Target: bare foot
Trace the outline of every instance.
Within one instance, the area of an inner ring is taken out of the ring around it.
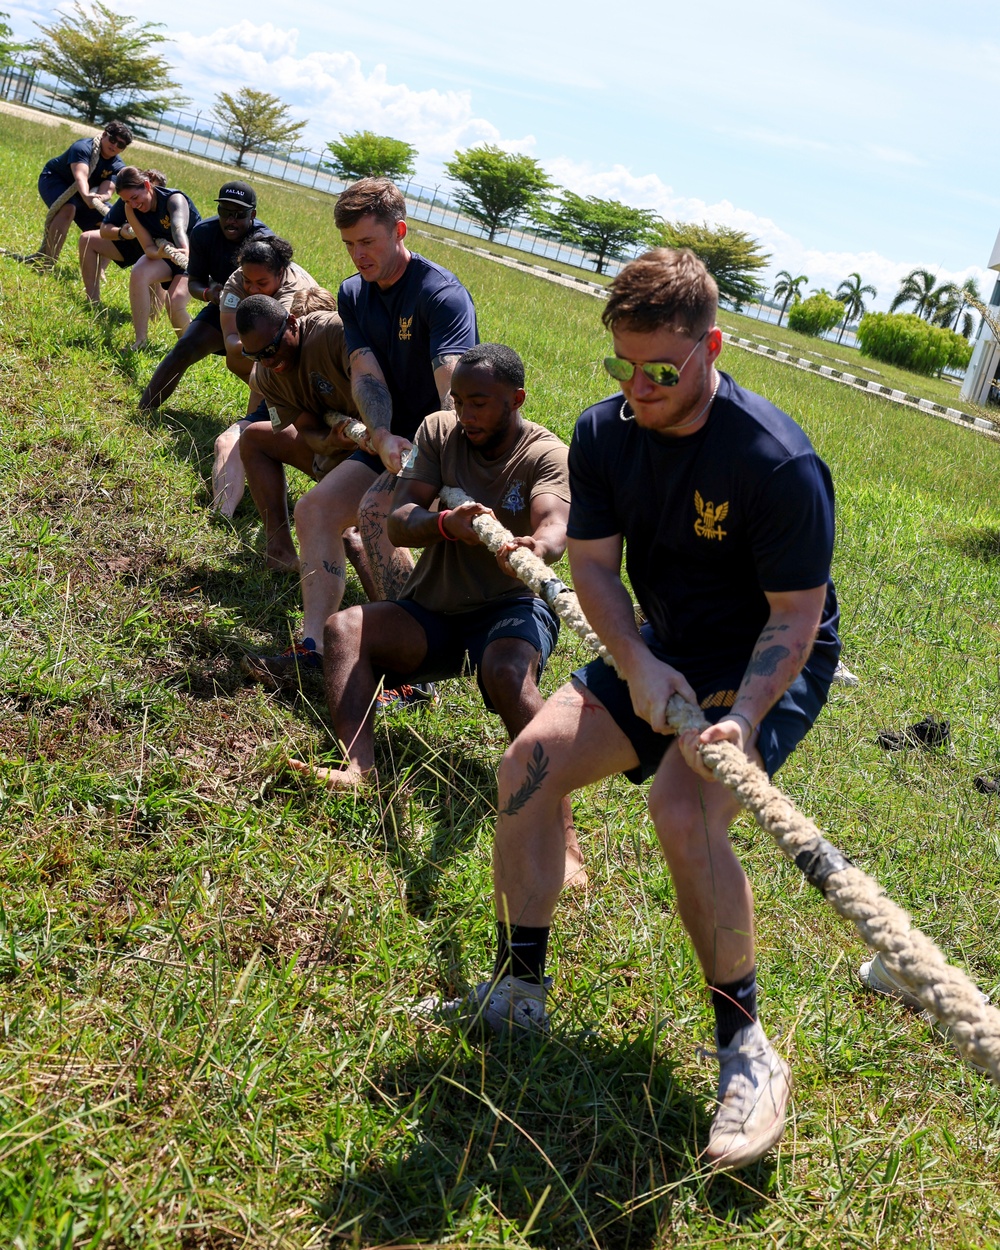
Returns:
[[[571,889],[586,889],[588,885],[588,876],[579,847],[574,848],[566,847],[563,887]]]
[[[331,790],[357,790],[366,786],[369,780],[368,775],[355,766],[347,766],[339,769],[314,766],[293,758],[287,758],[287,765],[293,771],[319,781]]]
[[[267,567],[275,571],[289,573],[299,573],[299,561],[294,551],[289,555],[283,555],[279,556],[268,553],[265,554],[265,562]]]

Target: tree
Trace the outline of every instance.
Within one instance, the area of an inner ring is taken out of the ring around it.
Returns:
[[[396,181],[412,176],[415,170],[414,162],[417,152],[415,147],[403,141],[387,136],[377,135],[368,129],[341,136],[339,140],[331,141],[326,145],[334,159],[326,164],[337,176],[347,181],[353,181],[363,177],[386,177]]]
[[[13,30],[3,19],[9,17],[8,13],[0,11],[0,68],[14,63],[16,55],[29,49],[28,45],[12,42]]]
[[[266,145],[285,145],[292,151],[307,123],[303,121],[294,123],[288,115],[288,107],[275,95],[244,86],[235,97],[227,92],[218,93],[213,111],[216,118],[228,131],[228,142],[239,150],[235,164],[241,168],[248,150]]]
[[[833,297],[824,289],[817,290],[808,298],[794,303],[788,314],[788,328],[798,332],[818,337],[838,324],[844,314],[844,305]]]
[[[37,67],[61,81],[65,85],[55,95],[92,125],[117,118],[128,122],[141,132],[135,123],[158,115],[168,107],[188,103],[185,98],[157,93],[170,92],[179,85],[171,79],[168,61],[151,49],[168,39],[157,33],[162,23],[140,22],[134,17],[116,13],[98,0],[87,10],[76,0],[73,14],[66,14],[51,26],[38,25],[44,36],[30,45]]]
[[[484,145],[456,152],[453,160],[445,163],[444,167],[449,177],[463,188],[455,197],[462,210],[487,229],[489,241],[493,241],[498,230],[508,229],[522,216],[538,212],[555,187],[538,163],[527,155],[506,152],[493,145]]]
[[[793,278],[789,271],[783,270],[778,272],[777,279],[773,292],[775,297],[784,301],[779,315],[778,325],[780,326],[790,299],[797,304],[801,299],[801,289],[809,280],[807,275],[803,275]]]
[[[935,289],[935,277],[929,270],[917,268],[911,271],[903,280],[897,293],[890,306],[890,313],[905,304],[911,303],[915,305],[913,312],[917,315],[929,318],[941,298],[942,292],[940,288]]]
[[[967,338],[971,336],[974,322],[971,314],[965,310],[969,306],[975,306],[972,301],[981,301],[981,294],[976,278],[969,277],[961,286],[951,283],[945,284],[933,293],[937,297],[933,314],[930,319],[935,324],[958,332],[960,321],[962,326],[961,335]]]
[[[655,245],[659,240],[657,225],[662,224],[655,211],[631,207],[613,199],[603,200],[595,196],[582,197],[565,190],[561,201],[551,210],[535,214],[544,234],[578,246],[595,258],[596,273],[602,274],[607,258],[621,258],[625,249],[642,245]]]
[[[862,283],[861,275],[857,272],[852,272],[849,277],[841,282],[837,290],[835,298],[844,304],[845,312],[837,342],[841,342],[844,333],[850,320],[859,321],[866,311],[864,297],[867,293],[873,298],[877,298],[877,289],[870,285]]]
[[[738,308],[763,294],[763,288],[756,279],[757,273],[766,267],[771,257],[761,251],[759,242],[742,231],[726,226],[711,227],[706,223],[665,222],[659,229],[660,238],[664,246],[672,248],[688,248],[702,261],[717,283],[720,295]]]

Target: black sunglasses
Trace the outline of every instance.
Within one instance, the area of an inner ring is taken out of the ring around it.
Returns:
[[[243,357],[258,362],[272,358],[277,354],[288,323],[288,315],[287,313],[277,333],[271,343],[259,351],[255,352],[250,352],[243,348],[242,353]]]
[[[252,210],[248,209],[236,209],[226,208],[220,205],[218,208],[218,217],[235,220],[243,220],[249,217]]]

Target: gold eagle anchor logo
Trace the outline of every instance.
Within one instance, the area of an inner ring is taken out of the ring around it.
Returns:
[[[694,523],[695,532],[699,537],[722,540],[728,532],[722,529],[719,523],[728,516],[729,506],[728,501],[720,504],[717,508],[712,501],[706,503],[696,489],[694,496],[695,506],[698,513],[698,519]]]
[[[413,315],[407,318],[400,317],[399,322],[399,329],[398,336],[400,341],[409,341],[412,337],[410,328],[413,320]]]

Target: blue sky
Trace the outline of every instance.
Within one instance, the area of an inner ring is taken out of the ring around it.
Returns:
[[[886,306],[904,272],[921,265],[950,280],[978,275],[988,295],[993,281],[984,270],[1000,225],[1000,189],[995,164],[1000,88],[1000,37],[996,5],[977,0],[954,3],[761,0],[756,7],[724,0],[701,4],[514,0],[488,6],[440,0],[431,6],[388,0],[367,7],[270,5],[251,0],[234,7],[118,0],[112,5],[147,20],[168,20],[173,43],[164,46],[187,96],[207,106],[217,91],[247,84],[273,91],[310,123],[307,136],[318,147],[341,132],[365,127],[409,140],[420,150],[419,174],[432,185],[442,179],[440,165],[456,148],[487,140],[535,156],[558,182],[581,193],[611,196],[678,218],[726,223],[749,231],[774,255],[770,268],[809,274],[811,286],[833,287],[854,269],[880,290],[876,306]],[[0,1],[19,37],[34,35],[33,17],[50,21],[52,8],[40,0]]]

